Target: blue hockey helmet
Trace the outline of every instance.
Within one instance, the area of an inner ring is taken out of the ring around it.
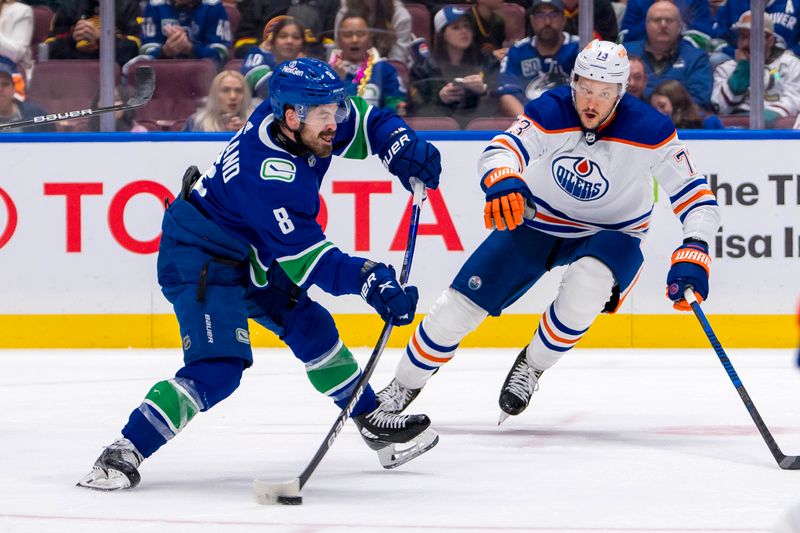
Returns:
[[[338,104],[334,120],[339,124],[348,118],[350,110],[350,100],[346,92],[344,84],[334,70],[325,62],[312,58],[301,58],[284,62],[276,67],[269,81],[270,102],[275,119],[284,119],[284,106],[289,105],[293,107],[301,121],[305,121],[310,110],[316,106],[330,104]]]

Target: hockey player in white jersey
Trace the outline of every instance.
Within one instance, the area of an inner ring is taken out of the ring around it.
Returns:
[[[493,138],[479,159],[478,171],[486,197],[485,226],[493,231],[473,253],[415,331],[389,385],[379,393],[382,408],[401,412],[415,398],[430,377],[452,357],[461,340],[489,315],[498,316],[554,266],[567,266],[556,298],[546,309],[529,344],[519,353],[501,389],[499,401],[502,412],[500,422],[525,410],[543,372],[550,368],[578,342],[601,312],[615,313],[634,286],[644,261],[640,246],[649,227],[653,204],[652,177],[668,192],[674,213],[683,225],[683,241],[674,252],[667,279],[667,294],[677,309],[691,310],[681,295],[691,285],[699,301],[707,298],[710,257],[707,246],[719,225],[718,205],[705,177],[698,173],[669,119],[625,92],[630,66],[624,46],[596,39],[578,54],[569,85],[553,89],[528,104],[511,128]]]

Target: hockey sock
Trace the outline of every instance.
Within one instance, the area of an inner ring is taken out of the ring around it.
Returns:
[[[174,379],[158,382],[150,389],[141,405],[132,412],[122,434],[131,441],[145,458],[149,456],[183,429],[199,411],[206,411],[228,396],[238,387],[246,361],[238,358],[228,357],[195,361],[180,369]]]
[[[361,375],[361,369],[351,353],[338,338],[336,344],[327,352],[305,364],[307,375],[313,386],[320,392],[333,399],[337,406],[341,409],[345,408]],[[374,392],[371,387],[367,386],[352,412],[351,416],[356,416],[362,413],[374,410],[377,406]]]
[[[461,340],[479,325],[487,315],[485,311],[456,290],[448,287],[438,299],[429,313],[415,331],[408,343],[405,356],[401,358],[396,370],[395,377],[404,386],[413,389],[422,388],[430,377],[442,366],[452,358]]]
[[[570,265],[565,273],[556,299],[543,313],[538,327],[528,348],[527,355],[529,364],[538,370],[545,370],[551,367],[568,351],[573,348],[588,330],[594,320],[601,312],[611,296],[615,278],[607,266],[593,257],[581,258]]]

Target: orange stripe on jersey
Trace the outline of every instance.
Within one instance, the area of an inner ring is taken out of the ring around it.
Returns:
[[[546,311],[542,316],[542,322],[546,330],[551,337],[559,342],[571,345],[577,343],[583,336],[571,340],[562,338],[554,334],[548,323],[546,315],[548,315]]]
[[[412,342],[419,355],[432,362],[439,363],[444,363],[448,362],[451,358],[441,358],[433,356],[429,354],[423,350],[418,342],[416,333],[416,331],[412,337]]]
[[[666,144],[672,140],[677,136],[677,132],[673,132],[668,138],[657,144],[653,145],[649,144],[639,143],[632,141],[619,138],[607,137],[603,137],[598,140],[604,141],[615,142],[643,148],[653,149],[657,149]]]
[[[586,225],[546,215],[538,211],[537,210],[535,217],[536,219],[540,219],[545,221],[563,225],[573,226],[578,227],[584,229],[589,229]]]
[[[490,144],[495,143],[502,144],[506,148],[512,152],[517,158],[519,166],[520,171],[525,168],[524,159],[518,150],[507,140],[500,137],[495,137]]]
[[[687,206],[704,196],[708,195],[714,197],[713,192],[707,189],[705,189],[700,191],[695,194],[690,198],[673,209],[674,213],[677,214],[683,210]]]
[[[649,221],[633,228],[632,229],[631,231],[637,231],[635,230],[645,229],[649,227]]]

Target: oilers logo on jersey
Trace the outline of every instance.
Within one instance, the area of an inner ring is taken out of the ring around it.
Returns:
[[[609,183],[598,164],[584,157],[561,156],[555,159],[552,164],[552,173],[555,181],[562,190],[572,197],[580,201],[589,201],[596,200],[605,195],[609,187]]]

